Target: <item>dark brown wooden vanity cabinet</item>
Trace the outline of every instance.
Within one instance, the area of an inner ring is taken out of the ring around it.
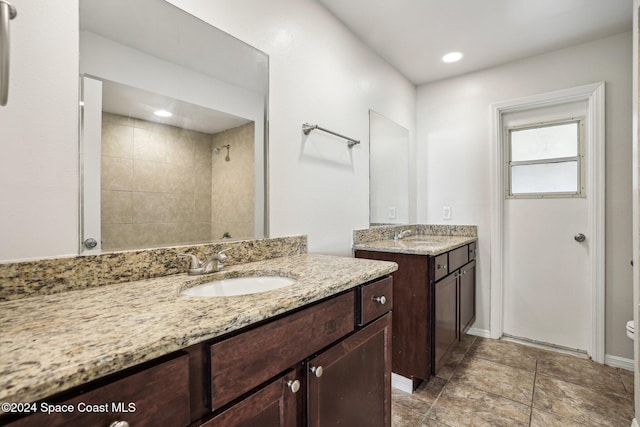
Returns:
[[[475,321],[476,313],[476,279],[475,242],[440,255],[431,261],[431,270],[437,272],[431,276],[436,277],[431,283],[434,295],[432,311],[434,315],[433,351],[433,374],[437,373],[446,362],[457,341],[461,339]],[[440,270],[449,272],[443,277],[443,272],[438,272],[440,265]]]
[[[414,388],[423,380],[430,380],[432,369],[432,345],[431,341],[432,331],[432,316],[430,316],[432,293],[429,284],[429,257],[425,255],[418,255],[375,251],[355,250],[355,257],[396,262],[400,268],[391,274],[393,278],[393,287],[394,307],[392,331],[392,371],[407,378],[414,378]]]
[[[399,266],[398,270],[392,273],[393,280],[394,307],[392,341],[392,371],[407,378],[413,379],[414,389],[423,380],[429,380],[446,361],[454,345],[475,321],[475,265],[476,243],[474,242],[436,256],[361,250],[355,250],[355,257],[396,262]]]
[[[475,321],[476,317],[476,261],[474,260],[461,268],[458,278],[459,294],[460,294],[459,301],[460,299],[459,313],[460,317],[459,322],[459,331],[461,335],[465,334]]]
[[[392,278],[387,277],[276,320],[267,323],[211,345],[211,394],[214,417],[202,426],[262,426],[266,427],[343,425],[390,426],[391,405],[390,392],[391,361],[390,344],[391,334]]]
[[[434,373],[438,372],[445,362],[447,357],[459,338],[458,325],[458,284],[457,277],[453,275],[449,275],[432,285],[434,293],[433,315],[434,319],[433,350]]]

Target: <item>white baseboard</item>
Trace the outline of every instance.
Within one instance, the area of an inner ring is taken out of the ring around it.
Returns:
[[[392,373],[391,383],[392,387],[405,392],[409,393],[413,393],[413,380],[400,375],[395,373]]]
[[[631,427],[640,427],[636,418],[635,417],[632,421]]]
[[[471,327],[467,332],[468,334],[481,337],[487,338],[491,338],[489,330]]]
[[[605,355],[605,362],[604,364],[612,367],[619,368],[631,371],[635,370],[634,369],[634,359],[623,358],[618,356]]]

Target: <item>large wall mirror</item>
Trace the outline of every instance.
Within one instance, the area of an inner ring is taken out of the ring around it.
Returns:
[[[409,131],[393,121],[370,109],[370,226],[393,224],[409,224]]]
[[[267,235],[266,184],[268,80],[268,56],[163,0],[80,0],[80,48],[82,189],[81,200],[82,226],[80,247],[83,254],[211,242],[219,240],[263,237]]]

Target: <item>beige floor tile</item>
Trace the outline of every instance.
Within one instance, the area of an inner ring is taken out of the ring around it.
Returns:
[[[535,348],[503,340],[497,340],[482,338],[478,338],[470,349],[467,355],[477,357],[525,370],[532,371],[536,370],[538,350]]]
[[[483,359],[474,357],[465,357],[454,374],[452,378],[463,382],[468,385],[484,391],[493,393],[526,405],[531,405],[533,394],[535,376],[535,372],[531,372]]]
[[[536,378],[533,407],[563,417],[568,418],[587,426],[629,426],[633,417],[633,405],[630,399],[620,396],[610,396],[592,388],[587,387],[545,376],[539,374]]]
[[[537,370],[538,374],[558,379],[575,384],[587,387],[612,396],[625,395],[626,391],[619,373],[617,369],[596,363],[590,360],[560,353],[543,350],[539,350],[538,357],[538,365]]]
[[[584,427],[581,423],[546,412],[533,408],[532,411],[531,422],[530,427]]]
[[[531,410],[529,406],[521,404],[509,399],[471,387],[459,380],[450,380],[446,387],[427,415],[428,418],[452,427],[463,426],[513,427],[518,426],[528,426]]]
[[[460,343],[458,343],[454,348],[445,363],[436,374],[437,377],[442,378],[447,380],[451,378],[454,372],[463,360],[465,356],[468,352],[470,347]]]
[[[634,392],[634,375],[633,371],[630,371],[622,369],[618,369],[618,372],[621,378],[623,385],[627,391],[627,392],[632,393]]]
[[[394,427],[521,426],[544,427],[604,426],[629,427],[633,416],[633,372],[609,367],[569,355],[534,348],[506,341],[467,336],[462,342],[458,343],[447,363],[431,381],[422,384],[412,395],[394,390],[392,398],[392,423]]]

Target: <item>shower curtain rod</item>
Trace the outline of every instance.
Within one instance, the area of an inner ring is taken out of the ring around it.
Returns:
[[[307,135],[313,130],[317,129],[331,134],[347,140],[348,146],[350,149],[355,145],[360,144],[360,141],[348,137],[332,131],[321,127],[317,125],[306,123],[302,124],[302,129],[305,135]]]

